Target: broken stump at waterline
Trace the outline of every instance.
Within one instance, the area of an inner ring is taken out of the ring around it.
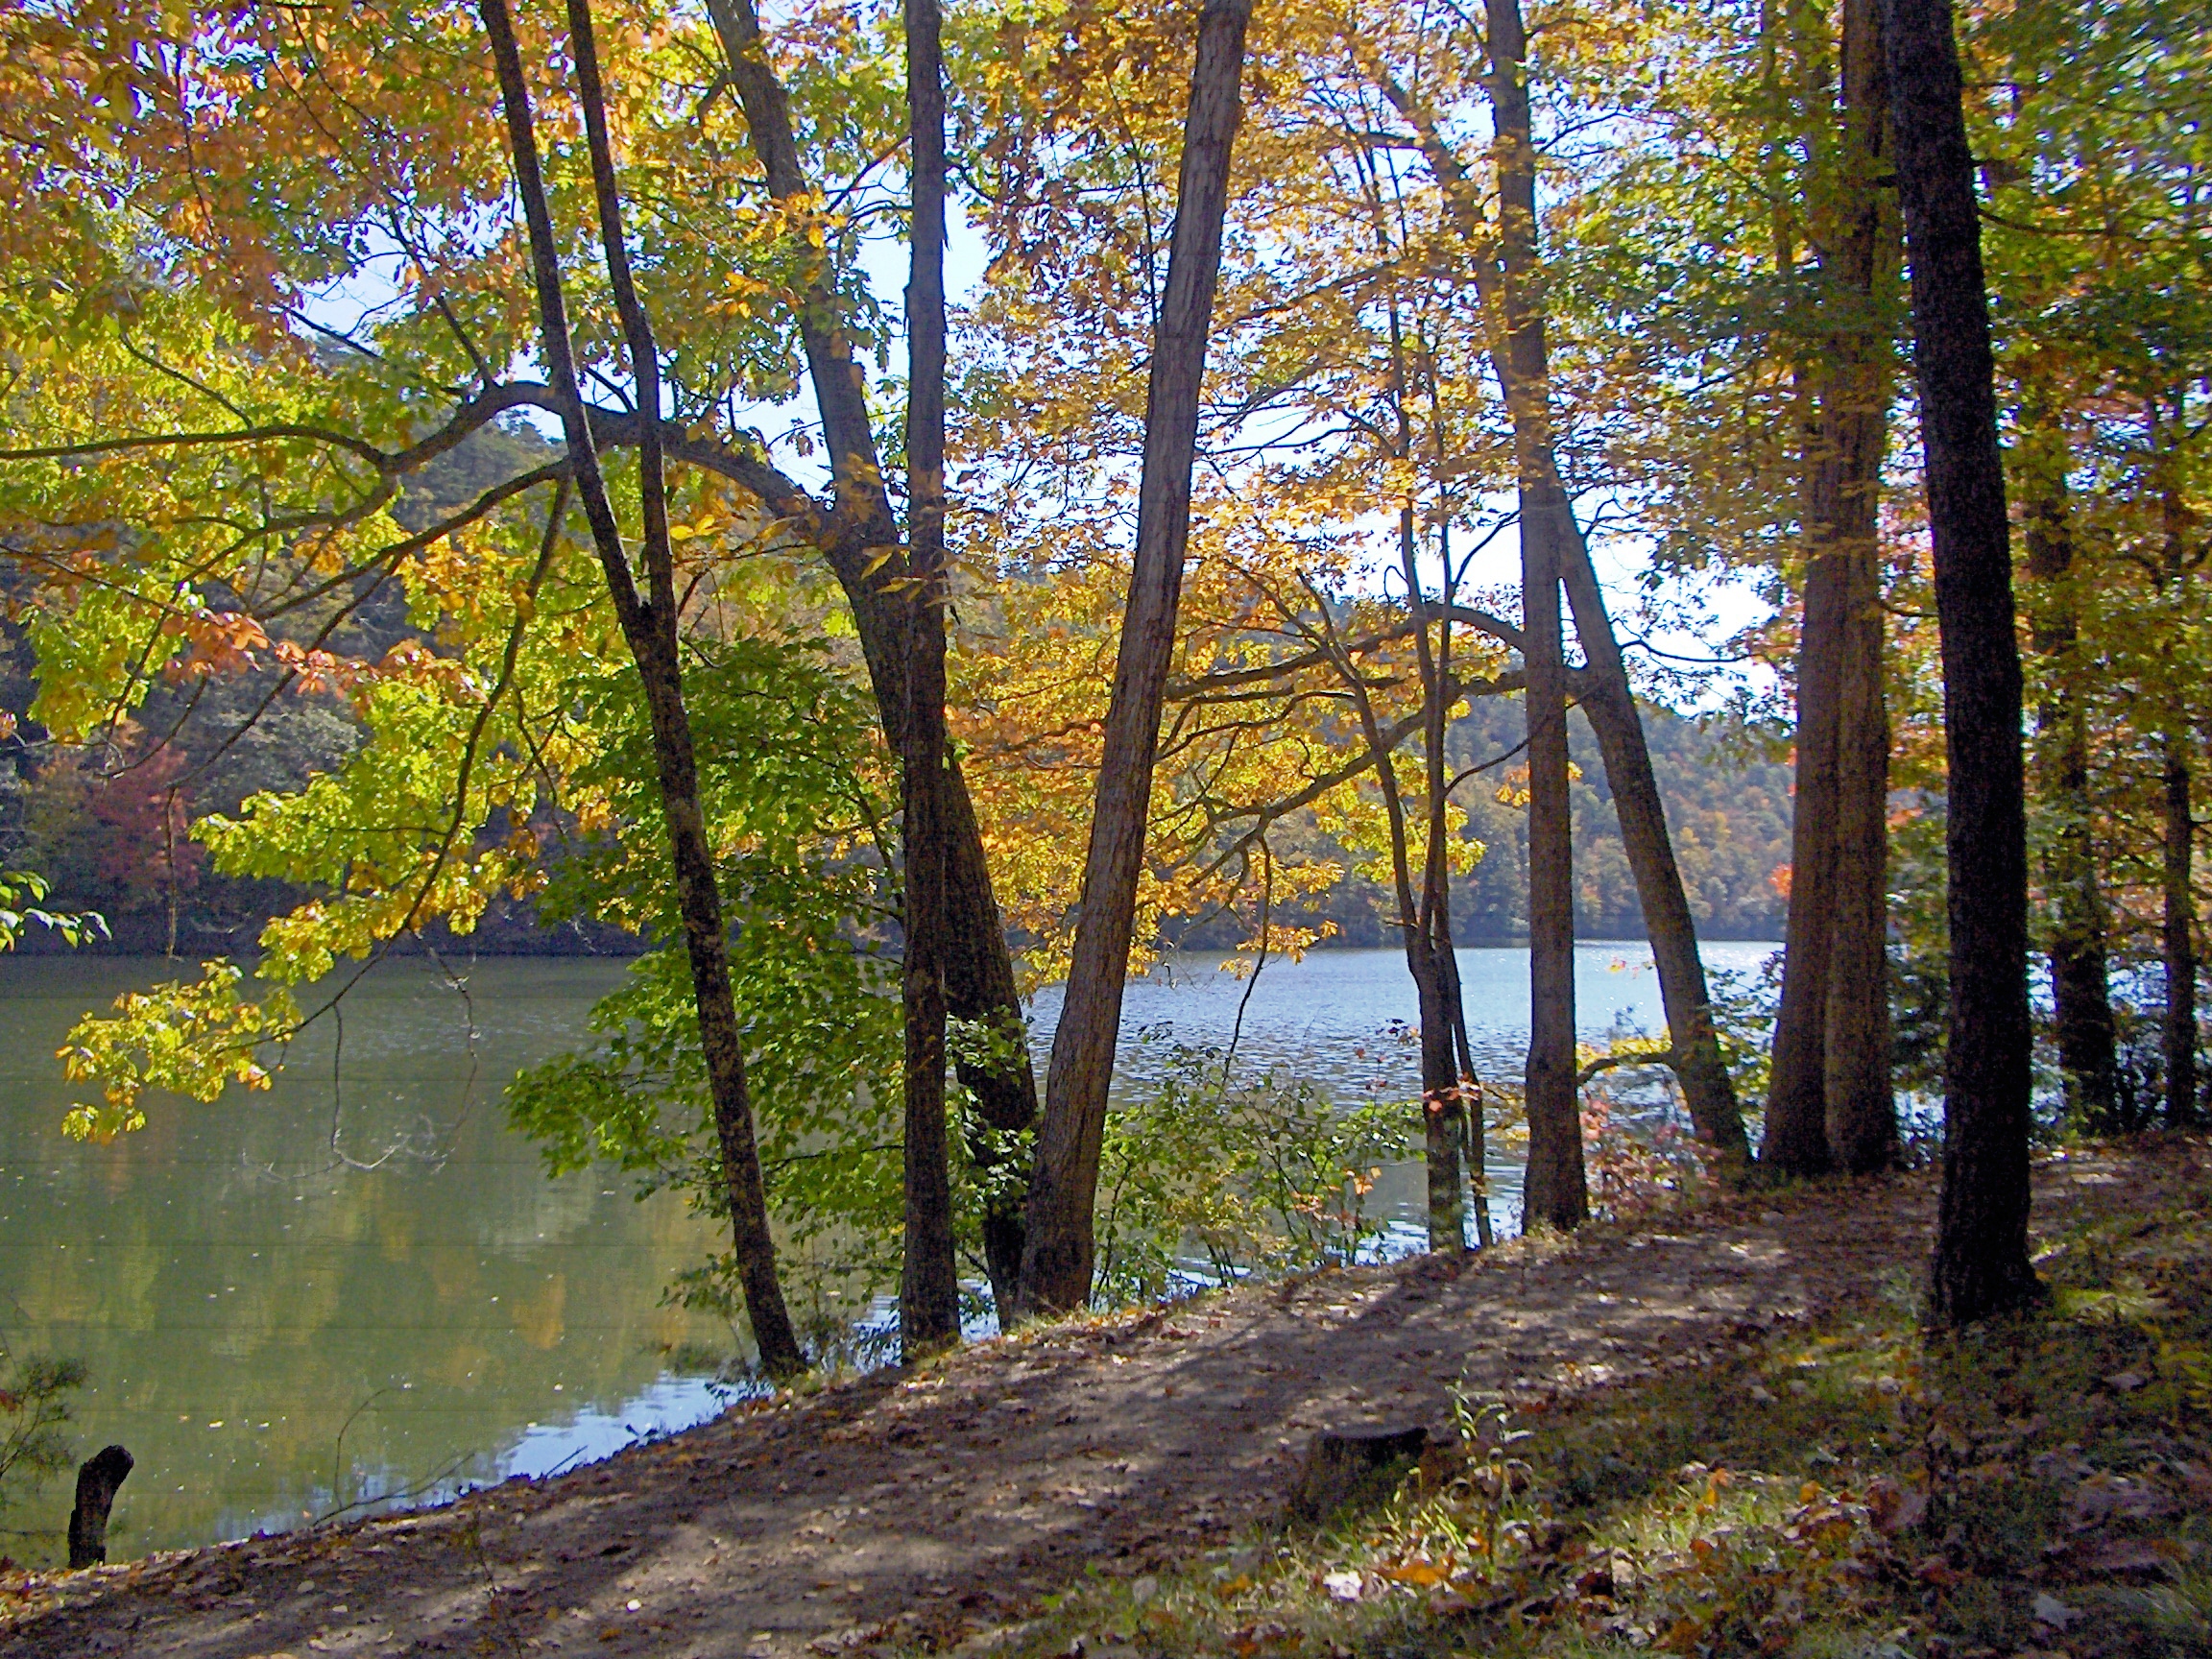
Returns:
[[[1314,1437],[1288,1506],[1295,1519],[1316,1525],[1358,1499],[1382,1496],[1388,1477],[1402,1465],[1420,1457],[1430,1442],[1427,1429],[1419,1425],[1407,1427],[1360,1427],[1318,1432]]]
[[[107,1557],[106,1535],[111,1507],[119,1488],[135,1465],[132,1455],[121,1445],[109,1445],[81,1465],[78,1475],[75,1504],[68,1527],[69,1567],[74,1570],[106,1563]]]

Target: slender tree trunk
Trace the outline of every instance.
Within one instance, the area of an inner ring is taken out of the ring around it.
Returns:
[[[989,1053],[959,1061],[957,1074],[974,1096],[984,1126],[972,1136],[969,1150],[986,1184],[983,1241],[995,1300],[1003,1313],[1014,1307],[1022,1249],[1026,1174],[1009,1142],[1035,1123],[1038,1096],[1012,962],[973,804],[956,761],[949,755],[929,776],[939,792],[933,809],[943,836],[945,909],[940,961],[949,1017],[983,1028]],[[908,572],[902,560],[880,555],[900,540],[871,423],[862,372],[839,319],[838,299],[826,279],[816,278],[800,297],[801,335],[836,479],[838,510],[823,551],[851,606],[886,739],[895,753],[906,753],[908,607],[900,596]],[[785,93],[769,63],[753,0],[709,0],[708,6],[749,132],[777,202],[799,201],[810,191],[797,149]]]
[[[1499,284],[1505,350],[1492,353],[1506,391],[1514,430],[1520,515],[1526,711],[1529,771],[1528,834],[1531,1029],[1525,1078],[1529,1142],[1525,1186],[1525,1219],[1571,1229],[1587,1217],[1588,1204],[1576,1081],[1572,848],[1561,580],[1572,518],[1553,453],[1534,198],[1534,157],[1526,70],[1526,37],[1518,0],[1487,0],[1486,20],[1492,70],[1489,84],[1500,187]]]
[[[1420,584],[1416,515],[1409,502],[1401,514],[1401,558],[1410,606],[1417,619],[1416,653],[1423,687],[1425,854],[1419,901],[1416,906],[1404,859],[1399,860],[1398,878],[1402,915],[1420,1010],[1430,1250],[1456,1256],[1465,1250],[1465,1193],[1461,1153],[1466,1132],[1461,1070],[1453,1038],[1463,1023],[1449,924],[1449,871],[1447,852],[1449,787],[1446,738],[1449,709],[1452,588],[1448,534],[1440,529],[1441,573],[1437,640],[1432,648],[1427,622],[1419,620]],[[1384,789],[1394,797],[1397,786],[1384,759],[1378,768]]]
[[[682,686],[677,611],[658,424],[640,421],[642,540],[649,589],[639,594],[599,466],[575,368],[560,269],[520,57],[505,0],[481,0],[481,12],[495,62],[517,187],[525,214],[543,349],[581,498],[620,624],[639,672],[653,736],[660,786],[732,1221],[733,1249],[761,1364],[773,1376],[794,1375],[805,1366],[781,1295],[746,1078],[742,1042],[729,969],[728,939],[699,790],[695,751]],[[640,409],[659,408],[657,347],[632,285],[587,0],[569,0],[570,32],[590,152],[603,251],[624,326]]]
[[[2074,684],[2078,645],[2066,439],[2054,404],[2042,387],[2031,386],[2017,455],[2023,486],[2026,563],[2037,597],[2032,617],[2032,642],[2043,664],[2044,694],[2037,711],[2041,809],[2050,819],[2044,878],[2052,911],[2049,957],[2056,1041],[2067,1108],[2078,1123],[2107,1134],[2120,1125],[2116,1036],[2109,991],[2105,913],[2095,864],[2086,716]]]
[[[1454,1019],[1454,1043],[1458,1065],[1463,1120],[1465,1168],[1472,1196],[1479,1248],[1487,1249],[1495,1243],[1495,1228],[1490,1210],[1486,1167],[1485,1098],[1472,1055],[1465,1016],[1463,991],[1448,922],[1444,930],[1447,946],[1442,961],[1448,974],[1447,1006]]]
[[[902,758],[904,1100],[904,1242],[901,1294],[901,1347],[908,1361],[958,1340],[959,1317],[946,1118],[947,1012],[943,969],[946,894],[941,773],[946,754],[943,583],[945,541],[945,114],[938,0],[904,0],[912,188],[911,272],[906,300],[910,363],[907,421],[909,607],[908,708]]]
[[[1207,0],[1199,25],[1166,291],[1155,332],[1139,504],[1138,541],[1108,715],[1071,969],[1052,1052],[1030,1188],[1020,1299],[1022,1313],[1079,1308],[1090,1296],[1097,1171],[1146,830],[1159,722],[1171,660],[1188,530],[1200,390],[1218,271],[1232,144],[1240,114],[1240,88],[1250,0]]]
[[[1552,425],[1541,293],[1543,276],[1534,203],[1534,153],[1526,73],[1526,36],[1518,0],[1494,0],[1486,9],[1494,72],[1490,86],[1497,141],[1501,211],[1495,281],[1505,328],[1505,350],[1491,352],[1509,404],[1522,477],[1524,544],[1532,531],[1549,541],[1544,556],[1565,587],[1588,667],[1583,707],[1597,735],[1653,951],[1679,1077],[1696,1133],[1715,1154],[1724,1180],[1739,1181],[1750,1161],[1742,1118],[1719,1046],[1694,921],[1680,877],[1639,711],[1586,544],[1559,472]],[[1473,217],[1461,173],[1429,123],[1415,115],[1431,158],[1464,222]],[[1569,1010],[1566,1067],[1573,1072],[1572,1014]]]
[[[1841,42],[1843,147],[1834,246],[1822,253],[1834,267],[1837,308],[1844,317],[1834,337],[1835,366],[1824,397],[1823,438],[1839,470],[1834,527],[1846,573],[1838,690],[1834,926],[1829,966],[1824,1074],[1826,1139],[1833,1161],[1854,1174],[1892,1166],[1900,1151],[1890,1064],[1891,1040],[1887,959],[1887,810],[1889,734],[1885,689],[1879,504],[1891,389],[1889,351],[1877,302],[1896,276],[1901,228],[1879,192],[1887,113],[1878,0],[1844,0]]]
[[[1400,511],[1400,547],[1409,604],[1419,627],[1417,653],[1425,694],[1421,715],[1425,743],[1425,857],[1418,893],[1412,869],[1407,813],[1391,760],[1393,745],[1382,727],[1358,667],[1347,654],[1336,653],[1336,661],[1375,764],[1387,825],[1401,943],[1417,997],[1428,1209],[1429,1250],[1456,1256],[1466,1247],[1460,1156],[1465,1133],[1461,1108],[1461,1069],[1454,1039],[1463,1024],[1446,914],[1439,907],[1445,889],[1443,845],[1447,809],[1442,737],[1450,693],[1443,667],[1419,616],[1422,589],[1417,565],[1415,514],[1410,502]],[[1449,638],[1449,591],[1445,593],[1443,625]]]
[[[1948,774],[1947,825],[1950,1003],[1943,1176],[1931,1274],[1931,1314],[1945,1324],[1963,1324],[2034,1300],[2042,1291],[2028,1257],[2031,1023],[2029,1019],[2021,675],[2014,628],[2009,545],[1972,161],[1963,118],[1961,79],[1949,0],[1886,0],[1885,32],[1900,191],[1908,238],[1914,341],[1942,661]]]
[[[2192,774],[2186,733],[2168,732],[2162,735],[2163,827],[2162,895],[2162,960],[2166,1004],[2161,1024],[2165,1080],[2165,1114],[2170,1126],[2182,1127],[2195,1121],[2198,1084],[2197,981],[2198,962],[2194,940]]]

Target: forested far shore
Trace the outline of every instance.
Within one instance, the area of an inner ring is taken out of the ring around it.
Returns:
[[[50,908],[98,913],[108,928],[74,946],[50,930],[29,929],[15,948],[36,954],[75,949],[108,954],[252,954],[263,925],[314,896],[308,888],[215,870],[181,829],[204,814],[234,816],[253,793],[301,789],[313,775],[341,765],[364,734],[348,703],[336,697],[286,700],[262,712],[236,740],[232,729],[259,691],[252,675],[204,692],[187,713],[183,695],[164,686],[139,718],[177,727],[169,759],[103,774],[83,751],[43,741],[29,712],[36,683],[20,628],[1,637],[0,709],[16,716],[18,736],[0,770],[0,866],[38,871],[48,879]],[[1791,801],[1786,730],[1748,724],[1730,712],[1690,717],[1646,703],[1644,713],[1677,855],[1700,933],[1716,940],[1779,939],[1787,908]],[[1579,710],[1571,715],[1576,933],[1595,940],[1642,938],[1644,920],[1595,735]],[[1453,934],[1459,945],[1519,944],[1527,939],[1527,818],[1507,790],[1466,791],[1467,835],[1481,856],[1453,879]],[[1284,917],[1314,927],[1318,949],[1396,945],[1395,901],[1386,871],[1350,853],[1307,818],[1279,832],[1286,848],[1342,866],[1342,878],[1284,906]],[[499,897],[461,934],[440,922],[422,930],[428,949],[497,956],[630,955],[647,947],[635,933],[584,917],[544,918],[531,900]],[[1455,766],[1511,757],[1524,728],[1519,696],[1485,698],[1452,721],[1448,741]],[[1235,916],[1221,913],[1169,922],[1164,939],[1184,949],[1235,949],[1250,932]],[[410,631],[357,643],[381,652]]]

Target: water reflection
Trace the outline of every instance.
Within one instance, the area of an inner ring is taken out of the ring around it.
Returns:
[[[107,1149],[71,1144],[57,1128],[71,1096],[52,1054],[77,1015],[169,973],[160,962],[0,958],[0,1316],[15,1347],[83,1357],[92,1371],[75,1430],[81,1453],[118,1440],[138,1458],[109,1532],[116,1557],[287,1527],[345,1506],[431,1497],[517,1473],[541,1474],[712,1414],[720,1402],[702,1382],[667,1374],[663,1356],[680,1343],[728,1350],[729,1332],[660,1304],[664,1286],[717,1241],[667,1196],[637,1203],[620,1177],[546,1179],[532,1144],[504,1128],[498,1091],[517,1069],[582,1041],[585,1012],[620,978],[620,964],[568,959],[476,964],[461,998],[424,962],[387,964],[352,994],[343,1030],[329,1022],[300,1043],[275,1090],[208,1107],[157,1099],[147,1130]],[[1288,1068],[1343,1098],[1407,1098],[1417,1092],[1415,1054],[1389,1028],[1412,1016],[1412,990],[1395,951],[1335,951],[1271,966],[1250,989],[1238,1052],[1247,1064]],[[1177,1043],[1226,1045],[1248,988],[1196,956],[1130,988],[1124,1031],[1165,1026]],[[1461,952],[1474,1048],[1486,1071],[1517,1074],[1527,1022],[1525,951]],[[1657,990],[1644,946],[1589,946],[1576,958],[1583,1030],[1661,1026]],[[1418,1241],[1422,1206],[1417,1166],[1406,1166],[1378,1195]],[[60,1480],[0,1525],[58,1532],[69,1497]],[[1130,1043],[1119,1088],[1142,1087],[1163,1046]],[[1499,1217],[1508,1216],[1519,1171],[1501,1163],[1491,1170]],[[1754,968],[1769,946],[1718,947],[1721,965]],[[56,1542],[16,1535],[0,1551],[50,1560]],[[1056,990],[1034,1009],[1040,1057],[1058,1015]]]
[[[8,1100],[0,1124],[0,1310],[17,1346],[83,1357],[93,1378],[78,1407],[80,1445],[122,1441],[138,1458],[110,1527],[117,1556],[251,1532],[396,1494],[442,1495],[462,1484],[606,1452],[637,1428],[682,1426],[716,1408],[702,1385],[661,1380],[669,1344],[729,1336],[658,1304],[663,1285],[709,1245],[705,1228],[666,1198],[637,1204],[616,1180],[546,1180],[532,1145],[503,1128],[497,1090],[517,1068],[577,1040],[584,1012],[620,974],[615,964],[561,961],[493,962],[476,968],[465,1001],[418,962],[379,969],[351,998],[342,1044],[334,1024],[302,1040],[275,1090],[210,1107],[158,1100],[146,1130],[108,1148],[74,1146],[56,1128],[70,1094],[50,1056],[77,1013],[158,975],[160,964],[47,960],[0,963]],[[8,1525],[54,1524],[68,1504],[60,1481]]]

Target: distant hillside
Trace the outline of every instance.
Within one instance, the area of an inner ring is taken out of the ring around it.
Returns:
[[[1645,707],[1646,730],[1692,907],[1701,935],[1713,939],[1779,939],[1787,906],[1773,877],[1790,860],[1791,767],[1760,758],[1734,725],[1705,726],[1662,709]],[[1570,755],[1580,775],[1572,785],[1577,934],[1585,938],[1643,938],[1643,921],[1594,733],[1578,709],[1570,715]],[[1525,810],[1498,802],[1498,786],[1524,761],[1518,757],[1460,788],[1458,799],[1471,814],[1468,832],[1487,849],[1478,868],[1454,883],[1454,932],[1460,943],[1507,943],[1526,937],[1527,822]],[[1382,883],[1354,874],[1322,898],[1312,913],[1337,925],[1336,943],[1368,946],[1396,943],[1395,905]],[[1525,722],[1518,698],[1486,699],[1452,729],[1449,744],[1455,765],[1462,770],[1503,754],[1522,741]],[[1180,943],[1194,947],[1233,944],[1237,925],[1215,922],[1181,932]]]

